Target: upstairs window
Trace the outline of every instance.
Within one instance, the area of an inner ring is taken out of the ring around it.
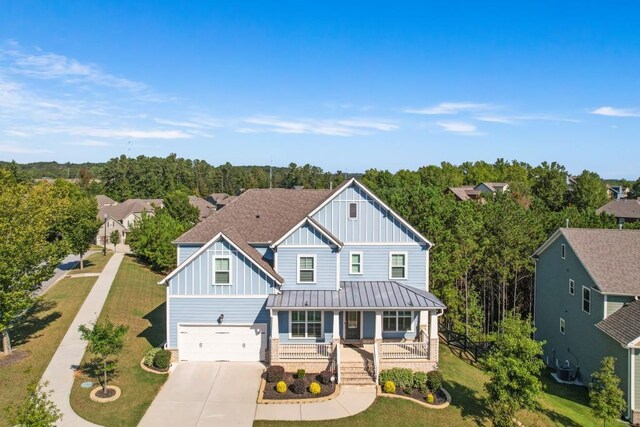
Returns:
[[[560,326],[559,324],[560,331],[563,335],[565,334],[566,326],[565,319],[561,318],[560,319]]]
[[[322,335],[322,311],[291,311],[291,325],[290,329],[292,338],[320,338]]]
[[[569,279],[569,292],[571,295],[575,295],[575,283],[573,279]]]
[[[362,269],[362,262],[363,256],[362,252],[351,252],[350,255],[350,269],[349,273],[351,274],[358,275],[363,274]]]
[[[562,244],[561,247],[561,258],[564,259],[566,258],[566,248],[565,244]]]
[[[353,220],[357,219],[358,215],[358,204],[354,202],[352,202],[348,204],[348,219]]]
[[[395,252],[390,253],[389,278],[392,279],[407,279],[407,253],[405,252],[401,253]]]
[[[404,332],[412,330],[412,315],[411,311],[383,311],[383,332]]]
[[[316,279],[316,259],[315,255],[298,255],[298,283],[315,283]]]
[[[588,288],[583,286],[582,291],[583,295],[582,302],[582,309],[585,313],[590,314],[590,302],[591,290]]]
[[[229,257],[214,257],[214,285],[231,285],[231,272],[230,267],[231,261]]]

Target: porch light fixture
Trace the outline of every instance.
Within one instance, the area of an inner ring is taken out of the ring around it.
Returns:
[[[336,379],[335,375],[332,375],[330,378],[330,380],[332,384],[334,383]]]
[[[217,320],[219,324],[223,322],[224,318],[224,314],[220,314],[219,318]]]

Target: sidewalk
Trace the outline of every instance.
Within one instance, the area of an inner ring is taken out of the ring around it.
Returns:
[[[86,342],[81,340],[78,329],[79,325],[95,322],[103,306],[124,255],[118,252],[111,258],[98,278],[68,330],[40,380],[49,382],[48,389],[53,391],[51,398],[54,403],[63,412],[63,419],[56,425],[61,426],[97,426],[79,417],[73,412],[69,399],[74,379],[73,374],[74,370],[80,363],[86,349]]]
[[[322,402],[316,403],[282,404],[257,404],[255,420],[282,420],[299,421],[328,420],[342,418],[354,415],[363,411],[373,404],[376,398],[376,385],[366,386],[345,385],[341,387],[339,395],[334,399]]]
[[[78,255],[70,254],[62,260],[62,261],[55,270],[53,277],[48,280],[43,282],[41,288],[38,292],[38,294],[42,294],[46,292],[52,286],[60,280],[80,262],[80,258]],[[88,251],[84,256],[85,258],[94,253],[97,251]]]

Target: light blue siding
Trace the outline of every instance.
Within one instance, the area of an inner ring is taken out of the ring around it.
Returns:
[[[170,280],[170,295],[264,295],[273,293],[275,282],[266,274],[221,236],[221,240],[216,241]],[[231,256],[231,285],[213,285],[213,260],[214,256]]]
[[[269,315],[265,307],[267,298],[203,298],[199,297],[187,298],[169,298],[169,311],[168,315],[169,327],[168,347],[173,349],[177,348],[177,325],[181,323],[208,324],[216,324],[220,315],[224,314],[223,324],[238,324],[269,323]]]
[[[386,242],[401,243],[423,242],[418,237],[396,218],[384,207],[369,196],[354,184],[343,190],[330,202],[315,214],[313,218],[340,240],[345,243],[382,243]],[[348,219],[349,202],[358,203],[358,219]]]
[[[281,343],[303,343],[326,342],[331,342],[333,338],[333,311],[323,311],[324,337],[316,339],[308,339],[290,338],[289,333],[290,335],[290,311],[280,311],[278,314],[278,325],[279,327],[278,336]]]
[[[177,249],[178,255],[178,259],[177,264],[180,265],[194,253],[198,251],[197,250],[201,248],[201,245],[178,245]]]
[[[340,253],[340,271],[342,281],[389,281],[389,254],[392,252],[406,252],[408,257],[407,260],[407,280],[392,279],[395,281],[415,287],[424,290],[426,289],[427,275],[426,277],[428,251],[425,246],[418,245],[404,246],[383,245],[377,246],[362,246],[352,245],[344,246]],[[350,274],[350,252],[362,252],[362,274]]]
[[[289,248],[285,246],[280,246],[277,251],[277,270],[284,280],[283,290],[291,289],[306,290],[335,290],[337,287],[337,280],[336,270],[337,258],[335,250],[328,246],[320,247],[294,248]],[[297,284],[297,265],[298,255],[316,255],[316,284]]]
[[[331,242],[317,229],[309,224],[305,224],[296,230],[283,241],[279,246],[314,245],[322,246],[331,245]]]
[[[363,332],[363,339],[375,339],[375,311],[365,311],[362,317],[362,321],[364,322],[362,330]]]
[[[262,256],[263,259],[269,262],[273,261],[273,253],[272,249],[268,246],[262,245],[257,245],[252,247],[257,250]]]

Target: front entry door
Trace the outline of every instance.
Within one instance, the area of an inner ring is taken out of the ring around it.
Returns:
[[[357,311],[346,311],[345,334],[345,338],[348,340],[360,340],[361,338],[360,334],[361,324],[361,312]]]

